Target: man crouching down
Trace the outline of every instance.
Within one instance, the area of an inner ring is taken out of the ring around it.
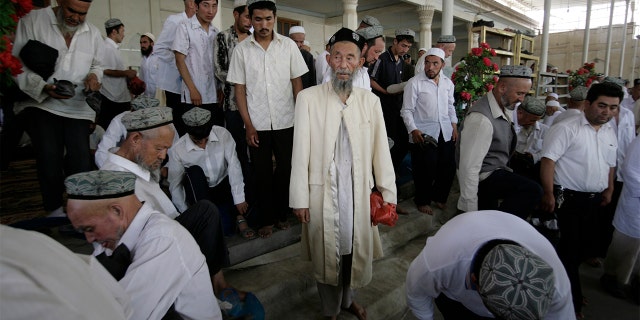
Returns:
[[[312,261],[324,315],[329,318],[336,319],[341,307],[356,315],[360,319],[366,319],[366,310],[353,300],[353,289],[367,285],[372,279],[372,259],[382,257],[382,252],[378,229],[371,224],[369,198],[375,182],[386,203],[396,203],[395,178],[379,99],[369,91],[352,87],[353,74],[363,63],[360,53],[365,39],[349,29],[342,28],[330,39],[331,50],[327,58],[332,70],[332,81],[301,91],[298,96],[295,110],[294,139],[289,203],[303,225],[302,239],[303,257]]]

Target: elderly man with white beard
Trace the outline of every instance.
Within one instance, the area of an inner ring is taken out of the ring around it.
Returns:
[[[329,61],[333,73],[331,82],[301,91],[296,102],[295,125],[289,203],[299,220],[303,223],[302,240],[302,257],[312,261],[324,316],[331,319],[336,319],[341,307],[352,313],[359,319],[366,319],[366,309],[353,300],[353,289],[367,285],[372,279],[372,260],[383,255],[377,227],[371,224],[369,200],[374,181],[386,204],[396,204],[395,178],[379,99],[370,91],[353,87],[354,73],[362,62],[361,52],[365,39],[351,30],[342,27],[330,40],[331,47]]]

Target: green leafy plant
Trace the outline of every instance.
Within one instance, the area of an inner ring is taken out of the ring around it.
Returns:
[[[14,85],[13,77],[22,73],[22,65],[18,58],[12,55],[13,46],[12,41],[19,19],[33,9],[32,0],[4,0],[0,2],[0,84],[3,89]]]
[[[489,46],[489,44],[482,42],[480,46],[471,50],[464,59],[457,67],[451,78],[455,85],[454,97],[456,102],[456,108],[459,120],[463,119],[467,107],[470,106],[477,100],[488,92],[492,90],[498,79],[495,74],[498,70],[498,65],[492,62],[491,57],[497,56],[496,51]]]

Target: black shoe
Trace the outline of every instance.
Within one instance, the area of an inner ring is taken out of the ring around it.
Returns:
[[[600,279],[601,284],[605,291],[606,291],[614,297],[622,299],[626,299],[627,296],[624,290],[623,285],[619,284],[616,279],[615,276],[604,274]]]

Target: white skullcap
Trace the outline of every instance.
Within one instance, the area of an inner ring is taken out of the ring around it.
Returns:
[[[300,33],[305,34],[305,29],[301,26],[292,26],[289,31],[289,35],[297,33]]]
[[[546,106],[551,107],[559,107],[557,108],[561,107],[559,102],[555,100],[551,100],[547,102],[546,101]]]
[[[148,37],[151,41],[155,43],[156,40],[154,35],[152,33],[148,32],[145,33],[141,35],[144,36]]]
[[[430,56],[428,55],[436,56],[442,59],[443,61],[445,58],[445,54],[443,50],[439,48],[431,48],[426,52],[425,56]]]
[[[555,98],[556,99],[560,98],[558,97],[560,96],[556,93],[551,92],[547,93],[548,98],[550,96]]]

